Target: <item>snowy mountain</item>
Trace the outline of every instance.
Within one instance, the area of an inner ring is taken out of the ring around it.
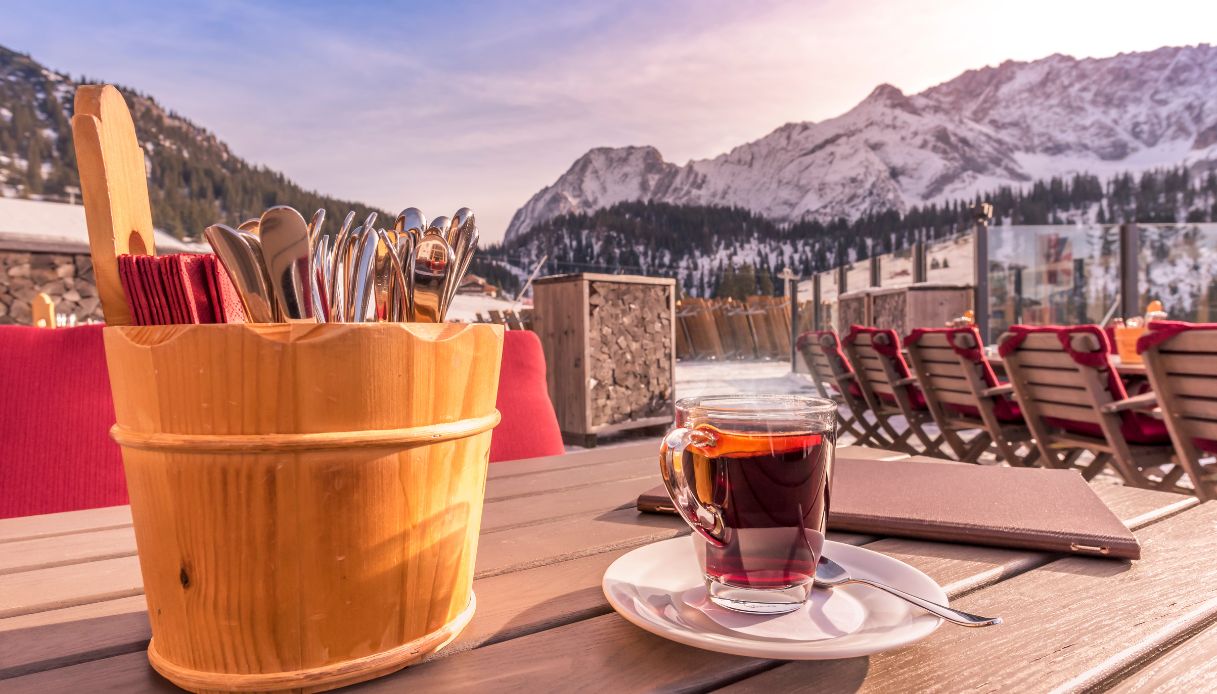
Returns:
[[[843,217],[852,220],[867,214],[964,198],[1000,187],[1087,171],[1102,177],[1182,164],[1205,169],[1217,162],[1217,47],[1201,44],[1089,60],[1056,55],[1032,62],[1009,62],[968,72],[911,97],[884,83],[846,114],[821,122],[792,123],[719,156],[678,165],[665,161],[654,147],[597,148],[584,155],[556,181],[533,196],[514,216],[505,236],[510,240],[543,221],[565,214],[598,210],[622,201],[649,201],[688,205],[740,206],[780,223]]]
[[[331,218],[341,219],[348,209],[367,210],[366,205],[334,199],[299,187],[278,172],[250,164],[232,152],[216,135],[158,104],[152,97],[122,86],[148,166],[150,202],[156,227],[177,237],[198,236],[206,225],[219,221],[236,222],[261,213],[270,201],[291,205],[307,212],[324,206]],[[0,46],[0,197],[18,197],[57,202],[79,202],[79,183],[70,123],[77,85],[101,80],[72,79],[69,75],[47,68],[30,57]]]

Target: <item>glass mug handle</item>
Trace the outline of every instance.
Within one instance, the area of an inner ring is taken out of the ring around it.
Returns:
[[[715,507],[702,503],[698,498],[689,473],[690,461],[686,451],[689,447],[716,443],[713,434],[705,431],[679,426],[668,433],[661,444],[660,465],[664,483],[677,511],[688,524],[709,543],[720,548],[726,546],[723,537],[725,530],[720,511]]]

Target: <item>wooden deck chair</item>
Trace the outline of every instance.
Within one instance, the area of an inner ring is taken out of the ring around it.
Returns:
[[[1138,411],[1153,408],[1153,395],[1129,398],[1120,377],[1111,365],[1106,333],[1097,326],[1013,326],[1001,339],[999,349],[1022,412],[1040,450],[1045,467],[1073,468],[1081,452],[1089,450],[1095,454],[1094,460],[1079,470],[1089,480],[1109,464],[1131,486],[1191,492],[1176,485],[1185,468],[1172,464],[1172,445],[1164,422]]]
[[[1178,462],[1190,479],[1196,495],[1203,500],[1217,499],[1217,466],[1213,459],[1217,452],[1217,324],[1197,324],[1172,321],[1152,321],[1147,332],[1138,340],[1137,349],[1145,362],[1148,378],[1173,444]]]
[[[503,310],[503,318],[508,330],[523,330],[523,324],[517,312],[512,309]]]
[[[853,325],[844,341],[846,352],[854,368],[866,402],[878,418],[881,431],[891,438],[895,445],[911,452],[946,458],[941,448],[945,443],[943,435],[931,436],[924,427],[934,422],[926,401],[902,355],[900,339],[895,330]],[[902,434],[898,434],[892,421],[897,416],[904,417],[908,427]],[[923,446],[923,451],[918,451],[909,438],[914,436]]]
[[[913,371],[927,404],[947,443],[958,458],[965,462],[976,462],[991,444],[999,459],[1013,466],[1031,466],[1040,455],[1016,402],[1012,400],[1013,388],[1008,384],[1001,384],[985,354],[978,330],[973,326],[955,328],[934,328],[914,329],[904,340]],[[958,432],[976,429],[982,430],[972,441],[964,443]]]
[[[808,368],[819,396],[845,405],[849,411],[849,416],[839,415],[840,427],[854,437],[857,445],[868,445],[889,449],[893,444],[879,433],[877,417],[875,422],[867,421],[866,414],[869,409],[854,375],[853,371],[842,350],[837,334],[832,331],[809,331],[800,335],[797,347]]]

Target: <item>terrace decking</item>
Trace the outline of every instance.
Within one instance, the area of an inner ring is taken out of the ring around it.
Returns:
[[[1217,532],[1217,507],[1192,497],[1095,482],[1097,494],[1139,536],[1144,558],[1135,562],[856,535],[830,534],[837,541],[863,545],[916,566],[943,586],[957,608],[1004,617],[1004,626],[978,631],[944,626],[918,645],[865,658],[815,662],[782,662],[730,656],[691,648],[655,637],[631,625],[611,611],[600,590],[601,574],[614,559],[636,546],[689,533],[680,518],[637,513],[633,499],[657,482],[657,441],[492,466],[477,565],[478,613],[459,639],[428,663],[355,687],[361,691],[564,691],[728,690],[737,692],[824,691],[1053,690],[1181,691],[1208,688],[1217,676],[1217,665],[1209,656],[1217,643]],[[149,668],[145,653],[149,632],[128,509],[120,507],[0,521],[0,692],[115,691],[177,691]],[[903,454],[845,446],[837,458],[903,458]]]

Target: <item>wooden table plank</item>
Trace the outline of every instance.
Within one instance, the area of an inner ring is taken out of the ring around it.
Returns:
[[[12,518],[0,520],[0,543],[44,537],[48,537],[88,531],[94,531],[131,525],[130,506],[116,506],[60,513]]]
[[[937,691],[984,684],[987,689],[1030,690],[1084,690],[1103,685],[1134,663],[1194,629],[1217,619],[1217,565],[1211,559],[1217,552],[1217,504],[1206,504],[1152,525],[1137,533],[1143,548],[1142,560],[1132,562],[1069,556],[959,600],[959,609],[1000,614],[1007,622],[999,628],[969,630],[944,627],[920,644],[903,650],[871,657],[862,691]],[[788,663],[728,688],[733,692],[834,691],[845,685],[841,663]]]
[[[658,461],[656,453],[640,457],[625,458],[614,462],[589,466],[585,468],[563,468],[494,479],[491,485],[488,480],[486,499],[491,500],[511,498],[564,489],[573,489],[601,484],[605,482],[646,477],[658,479]]]
[[[37,569],[133,555],[136,551],[133,527],[126,526],[111,529],[15,541],[3,544],[3,550],[0,554],[0,575],[9,574]]]
[[[426,691],[448,687],[466,674],[471,686],[492,681],[505,689],[526,685],[541,691],[562,690],[589,683],[611,683],[614,691],[661,689],[672,687],[694,689],[725,682],[774,667],[773,661],[721,655],[708,656],[705,652],[684,646],[676,647],[629,624],[614,613],[462,653],[367,685],[370,691],[388,691],[403,687]],[[933,574],[953,576],[956,583],[967,584],[967,571],[976,573],[1011,572],[1006,567],[1029,561],[1031,555],[1039,556],[1038,563],[1045,563],[1054,555],[921,542],[931,549],[958,547],[965,562],[961,569],[952,568],[952,555],[906,556],[909,563]],[[1179,496],[1165,493],[1139,490],[1139,494],[1117,496],[1113,509],[1119,516],[1144,515],[1146,500],[1155,499],[1160,505],[1173,505]],[[1124,567],[1126,563],[1107,560],[1083,560]],[[985,614],[986,604],[973,606],[975,612]],[[967,559],[979,551],[983,559],[974,562]],[[619,672],[629,662],[628,672]],[[835,686],[821,691],[838,691]]]
[[[600,579],[610,563],[628,550],[620,549],[475,581],[479,604],[473,620],[454,643],[435,655],[435,659],[612,612],[600,588]],[[107,659],[118,653],[131,653],[145,649],[150,635],[142,596],[0,620],[0,679],[88,661]],[[829,533],[833,541],[861,544],[874,539],[867,536]],[[91,622],[86,630],[76,629],[80,620]],[[8,649],[8,644],[23,644]]]
[[[627,508],[639,486],[647,489],[655,479],[627,478],[589,486],[562,487],[583,477],[576,466],[562,467],[571,475],[554,475],[561,456],[543,462],[529,461],[529,471],[511,477],[547,476],[549,489],[528,497],[511,497],[487,503],[485,536],[478,556],[482,576],[475,584],[479,597],[479,612],[461,638],[440,656],[450,656],[485,644],[495,648],[539,636],[552,627],[568,629],[592,622],[626,626],[631,637],[641,635],[668,646],[610,614],[598,585],[604,568],[621,553],[655,538],[688,532],[676,518],[638,515]],[[0,654],[7,635],[40,628],[48,646],[24,649],[9,659],[0,655],[0,673],[39,670],[71,662],[92,661],[4,682],[30,686],[70,686],[73,676],[97,683],[98,673],[126,673],[121,680],[130,689],[141,689],[147,678],[147,665],[140,651],[107,658],[110,653],[145,647],[148,628],[140,596],[0,620]],[[995,580],[1023,569],[1014,551],[999,550],[981,557],[978,548],[886,539],[890,551],[915,553],[936,578],[953,586],[956,594],[993,582],[969,578],[987,574]],[[1194,499],[1121,487],[1098,488],[1099,493],[1118,514],[1134,525],[1149,523],[1196,503]],[[97,638],[71,631],[69,614],[79,610],[78,619],[87,620],[87,610],[96,610],[89,627],[97,629]],[[729,679],[774,666],[765,660],[747,664]],[[569,500],[590,510],[579,518],[560,517],[570,507]],[[559,517],[530,516],[545,501]],[[0,610],[4,610],[5,580],[25,574],[0,576]],[[863,542],[874,538],[834,535],[836,541]],[[556,536],[549,549],[536,547],[538,538]],[[963,556],[951,556],[943,547],[964,549]],[[614,467],[614,462],[598,458],[592,465]],[[457,657],[480,656],[486,647]],[[851,449],[843,446],[838,455],[846,457]],[[871,454],[853,448],[854,457]],[[491,488],[500,483],[492,473]],[[63,576],[50,576],[52,585]]]
[[[144,649],[147,645],[150,633],[144,596],[140,595],[0,620],[0,679],[64,666]]]
[[[74,565],[55,567],[0,576],[0,618],[143,594],[142,583],[137,557],[128,556]]]
[[[661,439],[657,436],[640,441],[619,445],[602,446],[592,449],[572,451],[558,455],[494,463],[490,464],[488,478],[492,480],[521,475],[565,469],[590,467],[596,465],[655,455],[656,463]]]
[[[1217,665],[1212,657],[1217,653],[1217,623],[1187,639],[1175,647],[1130,675],[1111,690],[1114,694],[1173,694],[1179,692],[1217,692]]]
[[[484,509],[484,529],[492,531],[531,524],[565,516],[584,515],[632,504],[640,493],[654,486],[658,480],[657,462],[628,459],[595,466],[596,475],[583,475],[577,469],[563,468],[525,477],[488,482],[488,499]],[[30,539],[14,540],[3,544],[4,551],[0,553],[0,575],[135,555],[136,549],[133,527],[128,524],[96,531],[80,526],[86,516],[71,516],[75,528],[69,532],[38,535]],[[130,516],[129,506],[101,509],[98,518],[101,523]],[[592,507],[580,487],[594,486],[596,499]],[[56,522],[52,525],[26,524],[36,528],[64,528],[68,526]],[[603,481],[588,481],[590,476]],[[507,487],[511,493],[499,493]]]

